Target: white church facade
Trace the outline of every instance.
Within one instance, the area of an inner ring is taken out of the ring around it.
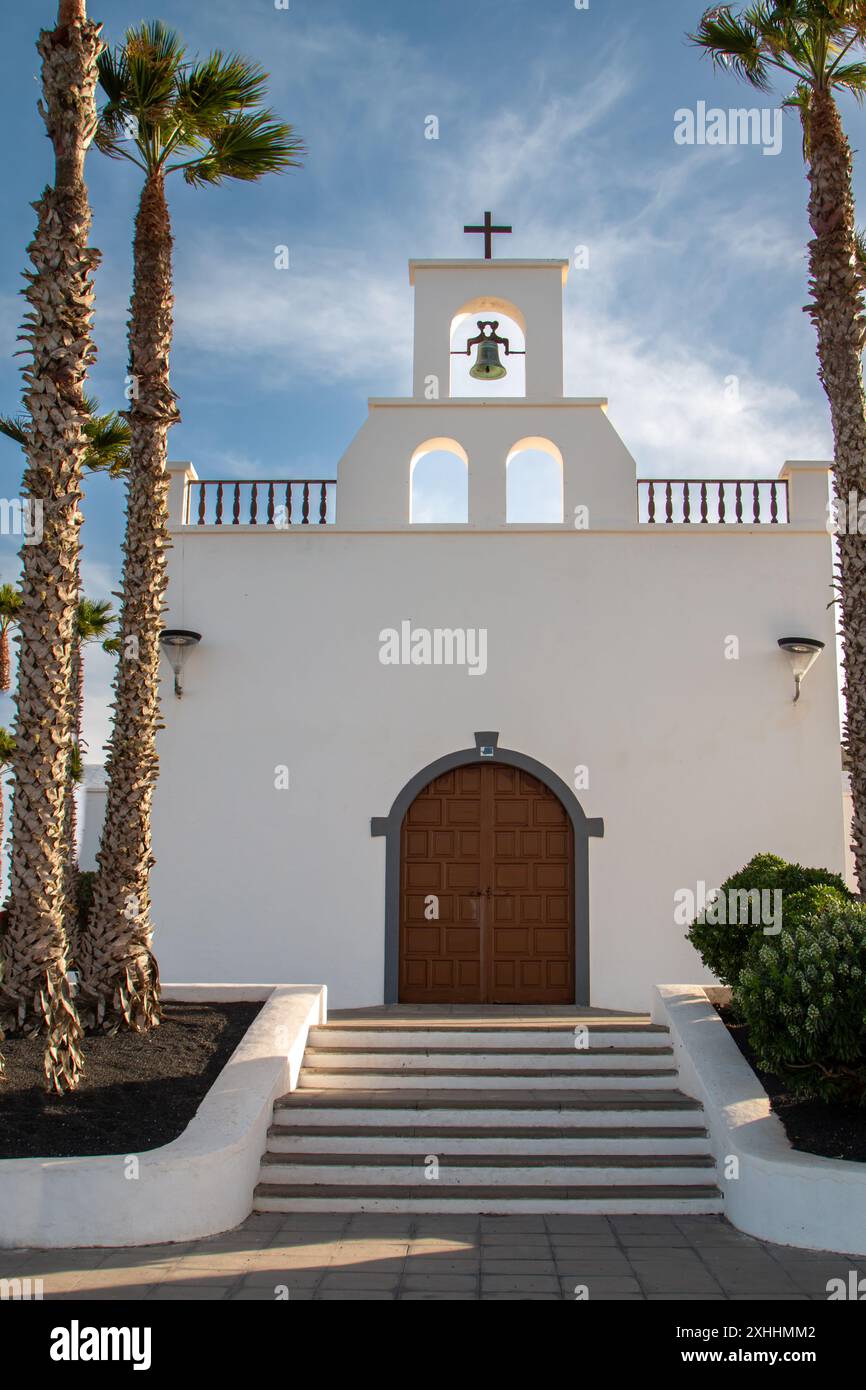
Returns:
[[[774,480],[724,480],[642,480],[602,401],[563,396],[563,260],[412,261],[415,307],[413,396],[376,400],[331,479],[219,482],[184,464],[172,468],[167,628],[201,635],[186,657],[179,700],[166,662],[152,883],[157,952],[165,979],[326,983],[333,1007],[402,1003],[577,1004],[643,1012],[656,982],[707,979],[684,934],[683,893],[717,886],[760,850],[842,872],[845,853],[839,718],[826,463],[786,463]],[[419,491],[427,461],[449,458],[466,494],[460,517],[436,521]],[[554,509],[541,520],[514,519],[510,497],[523,455],[553,482]],[[794,635],[826,644],[795,701],[791,665],[779,642]],[[472,340],[480,368],[483,395],[464,395]]]

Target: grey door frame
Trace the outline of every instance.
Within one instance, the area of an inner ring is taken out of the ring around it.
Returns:
[[[553,771],[538,761],[517,751],[498,748],[499,732],[475,733],[475,746],[439,758],[415,774],[397,795],[387,816],[371,818],[371,836],[386,839],[386,862],[384,1002],[391,1005],[399,1000],[399,920],[402,823],[408,808],[423,789],[438,777],[455,768],[477,763],[495,762],[522,769],[546,785],[561,802],[570,818],[574,832],[575,999],[577,1005],[585,1007],[590,1003],[589,872],[589,839],[604,837],[604,819],[587,817],[571,788]]]

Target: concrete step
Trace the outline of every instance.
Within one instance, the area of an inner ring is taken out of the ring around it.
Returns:
[[[501,1024],[488,1028],[462,1028],[458,1026],[402,1025],[385,1028],[350,1027],[336,1023],[310,1029],[307,1046],[312,1048],[345,1047],[360,1050],[379,1048],[453,1047],[461,1050],[516,1048],[523,1051],[557,1049],[575,1050],[575,1026],[554,1027],[548,1024],[537,1027],[509,1028]],[[668,1047],[670,1043],[669,1031],[661,1026],[643,1025],[630,1027],[577,1024],[582,1036],[588,1037],[590,1048]]]
[[[527,1050],[507,1048],[472,1051],[448,1048],[386,1049],[307,1048],[303,1061],[304,1070],[314,1072],[327,1071],[339,1073],[349,1070],[368,1071],[445,1071],[452,1073],[463,1071],[482,1071],[494,1073],[502,1071],[558,1072],[571,1073],[612,1068],[641,1071],[651,1068],[674,1071],[676,1066],[670,1046],[652,1049],[634,1049],[620,1048],[576,1050],[572,1048]]]
[[[626,1154],[645,1155],[670,1153],[707,1154],[708,1137],[704,1128],[670,1127],[563,1127],[473,1126],[433,1124],[424,1126],[387,1125],[294,1125],[290,1123],[271,1126],[267,1145],[270,1153],[283,1155],[320,1154],[360,1154],[366,1157],[378,1154],[417,1155],[421,1144],[428,1153],[447,1145],[447,1152],[456,1156],[476,1153],[481,1145],[486,1154],[513,1156],[533,1155],[543,1151],[557,1155],[608,1154],[615,1156]]]
[[[264,1182],[255,1189],[254,1206],[258,1211],[323,1212],[392,1212],[500,1214],[516,1213],[645,1214],[683,1215],[717,1213],[723,1210],[722,1194],[714,1185],[638,1185],[617,1187],[590,1185],[545,1186],[542,1191],[529,1186],[473,1187],[428,1183],[396,1190],[393,1185],[367,1188],[364,1192],[349,1192],[338,1184],[317,1186],[315,1196],[303,1185]]]
[[[483,1087],[497,1090],[524,1089],[530,1084],[537,1089],[658,1089],[660,1082],[675,1080],[678,1074],[675,1066],[637,1069],[610,1067],[572,1072],[539,1072],[533,1068],[515,1068],[496,1070],[489,1067],[388,1069],[383,1067],[370,1067],[319,1069],[301,1069],[297,1090],[314,1089],[345,1091],[355,1089],[367,1090],[416,1089],[419,1084],[429,1089],[443,1089],[453,1093],[459,1090]]]
[[[311,1030],[297,1089],[277,1101],[254,1203],[258,1211],[328,1212],[540,1212],[704,1214],[723,1210],[700,1103],[678,1090],[678,1071],[668,1031],[641,1018],[610,1017],[603,1022],[562,1017],[425,1020],[392,1022],[342,1020]]]
[[[480,1152],[470,1155],[348,1155],[318,1154],[290,1156],[266,1153],[260,1173],[261,1182],[270,1184],[319,1186],[339,1184],[359,1191],[382,1185],[415,1186],[424,1181],[449,1186],[493,1187],[506,1186],[565,1186],[578,1182],[581,1186],[706,1185],[715,1174],[715,1162],[711,1155],[671,1155],[612,1157],[608,1155],[567,1156],[548,1154],[528,1156],[522,1163],[516,1155],[495,1155]],[[433,1169],[428,1160],[435,1156],[439,1170]]]
[[[498,1088],[449,1090],[407,1088],[384,1090],[296,1090],[276,1101],[274,1123],[281,1125],[353,1126],[380,1128],[395,1125],[444,1126],[486,1130],[487,1126],[521,1128],[528,1134],[540,1127],[560,1129],[575,1125],[618,1128],[639,1125],[692,1126],[703,1121],[701,1103],[672,1088],[651,1090],[561,1090],[530,1088],[509,1091]]]

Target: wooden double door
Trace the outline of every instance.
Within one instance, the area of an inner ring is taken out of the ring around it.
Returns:
[[[520,769],[497,763],[475,763],[453,769],[427,785],[408,809],[401,829],[399,999],[407,1003],[569,1004],[575,1000],[574,837],[572,823],[560,801],[542,782]]]

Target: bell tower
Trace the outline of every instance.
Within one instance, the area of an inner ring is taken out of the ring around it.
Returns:
[[[413,260],[409,263],[410,283],[415,291],[413,397],[421,402],[461,397],[452,390],[452,363],[455,353],[464,356],[468,348],[475,365],[471,377],[483,384],[485,380],[499,381],[495,397],[498,401],[509,397],[507,379],[523,377],[514,369],[525,353],[525,390],[513,393],[538,402],[563,398],[563,293],[569,266],[568,260],[492,259],[492,235],[510,232],[510,228],[493,226],[489,212],[482,227],[467,227],[465,231],[485,233],[485,259]],[[524,344],[521,348],[499,324],[504,319],[516,324]]]

